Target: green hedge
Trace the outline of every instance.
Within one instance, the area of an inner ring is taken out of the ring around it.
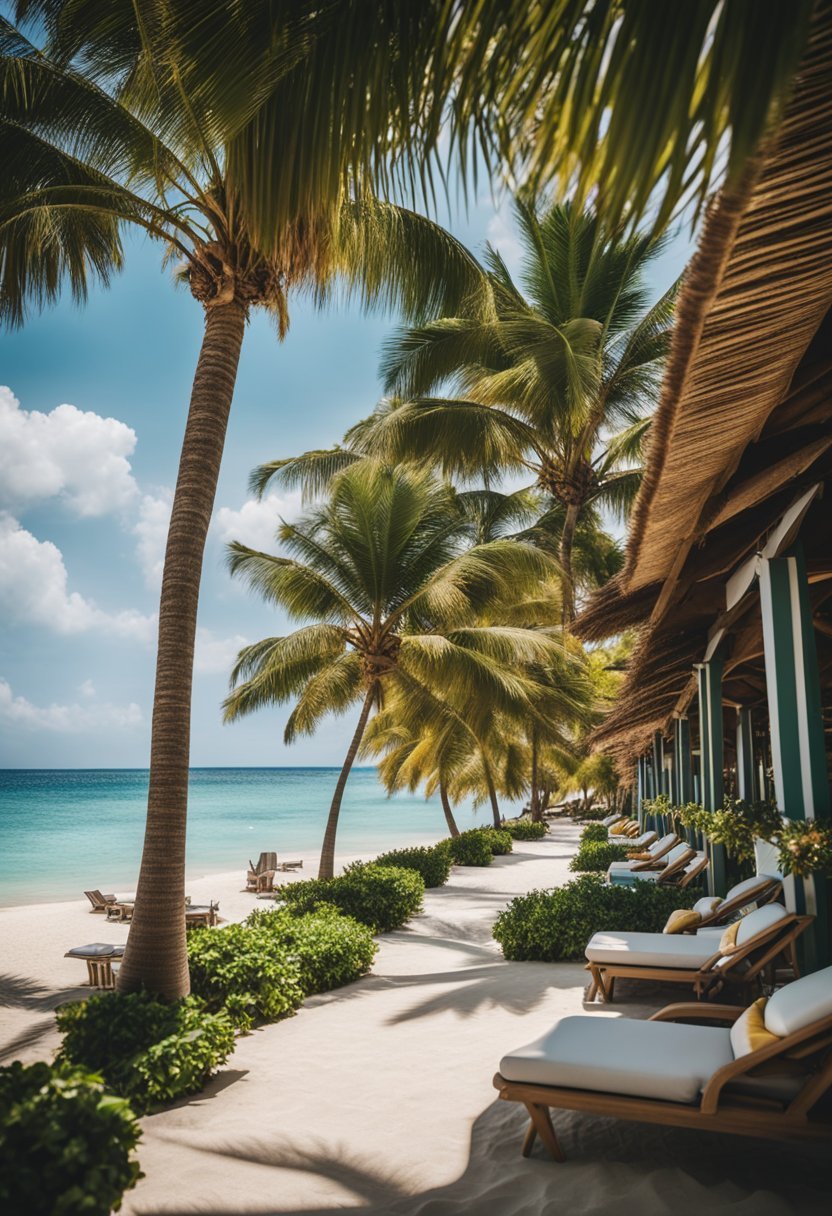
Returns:
[[[275,1021],[294,1012],[304,999],[301,966],[278,946],[267,931],[238,924],[231,924],[220,928],[195,929],[189,935],[188,952],[192,992],[203,999],[210,1010],[226,1009],[236,1025],[245,1028],[255,1023]]]
[[[482,829],[472,829],[461,833],[450,841],[450,850],[454,863],[463,866],[485,867],[491,864],[493,856],[491,844]]]
[[[390,866],[359,862],[347,867],[342,875],[331,879],[314,879],[285,884],[277,890],[277,898],[284,901],[299,911],[312,911],[323,903],[330,904],[378,932],[388,932],[401,926],[421,910],[425,885],[420,875],[413,870]]]
[[[302,986],[305,995],[328,991],[352,982],[369,971],[378,948],[370,928],[329,905],[322,905],[313,912],[297,915],[292,908],[255,909],[244,922],[248,927],[268,933],[277,948],[293,957],[300,968]]]
[[[0,1209],[9,1216],[106,1216],[120,1208],[123,1193],[133,1187],[141,1174],[133,1153],[141,1131],[127,1101],[105,1093],[100,1077],[69,1065],[37,1063],[29,1066],[16,1062],[0,1068]]]
[[[670,912],[677,908],[689,908],[701,894],[699,890],[667,888],[644,882],[628,886],[605,886],[602,875],[586,874],[555,890],[537,890],[516,898],[501,913],[493,928],[493,936],[500,944],[506,959],[518,961],[555,961],[583,957],[586,945],[592,935],[600,931],[628,931],[661,932]]]
[[[481,832],[489,842],[489,846],[493,855],[497,856],[511,854],[513,847],[513,839],[510,833],[502,829],[496,829],[493,827],[485,827],[478,829],[474,829]]]
[[[537,822],[524,818],[507,820],[503,823],[503,829],[509,833],[514,840],[527,841],[539,840],[545,837],[548,831],[547,825],[542,822]]]
[[[87,1000],[62,1006],[56,1013],[57,1024],[64,1037],[58,1058],[101,1074],[111,1091],[129,1100],[138,1113],[202,1089],[210,1073],[227,1059],[234,1047],[234,1027],[226,1012],[208,1013],[201,1002],[193,997],[174,1003],[163,1003],[144,993],[124,995],[113,992],[94,995]]]
[[[427,889],[442,886],[447,882],[452,864],[450,840],[442,840],[433,846],[405,848],[389,852],[375,859],[377,865],[398,867],[413,870],[420,874]]]
[[[592,842],[608,842],[608,828],[603,824],[598,822],[596,823],[590,823],[585,826],[580,837],[581,844]]]
[[[625,860],[629,851],[628,846],[615,845],[605,841],[588,840],[582,841],[577,852],[570,862],[569,870],[581,872],[606,872],[612,862]]]

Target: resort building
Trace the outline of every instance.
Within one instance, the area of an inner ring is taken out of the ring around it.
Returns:
[[[735,190],[722,192],[708,216],[679,299],[673,346],[652,431],[645,480],[635,509],[624,570],[595,596],[577,622],[578,635],[590,642],[637,628],[638,640],[620,700],[595,736],[640,800],[663,792],[674,802],[700,801],[707,810],[721,807],[725,793],[748,800],[772,798],[790,820],[828,818],[832,703],[832,111],[832,30],[828,21],[817,22],[793,92],[776,134],[749,166]],[[829,898],[822,882],[787,878],[786,893],[793,910],[816,912],[814,958],[830,958]],[[712,848],[710,881],[718,892],[724,889],[724,858]]]

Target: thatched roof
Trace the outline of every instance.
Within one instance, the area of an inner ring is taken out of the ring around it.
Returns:
[[[722,192],[709,212],[680,296],[670,357],[651,434],[645,478],[635,508],[623,572],[594,597],[575,625],[579,636],[595,641],[639,624],[645,628],[619,704],[598,734],[616,750],[637,751],[664,725],[690,681],[691,663],[701,656],[703,634],[720,608],[710,580],[728,573],[754,546],[801,484],[825,476],[830,467],[832,367],[832,115],[832,5],[826,0],[817,6],[810,39],[780,125],[734,188]]]

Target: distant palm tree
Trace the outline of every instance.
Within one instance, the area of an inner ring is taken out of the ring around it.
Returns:
[[[354,464],[332,481],[328,499],[296,524],[282,524],[278,536],[290,556],[271,556],[235,542],[229,546],[229,567],[265,599],[307,624],[288,636],[268,638],[242,649],[232,674],[233,690],[225,702],[226,720],[233,720],[265,706],[296,700],[285,729],[285,742],[314,731],[323,716],[360,706],[358,720],[333,795],[321,855],[320,876],[333,874],[337,826],[344,789],[373,709],[382,706],[389,694],[414,703],[463,702],[477,707],[477,721],[497,712],[534,713],[534,688],[522,668],[555,658],[558,648],[546,635],[516,627],[477,624],[476,613],[489,601],[530,590],[549,572],[550,563],[538,549],[509,540],[466,548],[463,522],[454,491],[427,472],[405,467],[389,468],[371,460]]]
[[[347,434],[348,446],[393,458],[433,461],[448,476],[492,479],[510,474],[531,473],[552,504],[544,524],[537,524],[537,534],[558,528],[558,552],[563,578],[564,621],[574,617],[576,578],[574,554],[580,524],[597,528],[599,510],[626,516],[642,476],[638,463],[669,344],[674,288],[648,310],[644,271],[661,246],[645,235],[611,239],[595,216],[563,204],[539,209],[517,201],[516,213],[524,256],[522,279],[525,294],[516,286],[500,255],[489,247],[486,258],[487,294],[472,297],[465,310],[419,327],[404,329],[388,342],[383,364],[387,390],[397,395]],[[431,396],[448,384],[453,395]]]

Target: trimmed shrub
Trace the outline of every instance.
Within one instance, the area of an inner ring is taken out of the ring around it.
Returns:
[[[605,841],[590,840],[582,841],[576,855],[571,859],[569,868],[573,871],[586,872],[606,872],[612,862],[626,859],[629,850],[628,846],[615,845]]]
[[[574,808],[569,813],[572,819],[578,821],[597,821],[607,817],[610,812],[609,806],[601,804],[586,808],[582,803],[577,803]]]
[[[201,1089],[211,1072],[228,1058],[234,1046],[234,1026],[226,1013],[208,1014],[202,1002],[192,997],[170,1004],[161,1002],[144,993],[124,995],[113,992],[91,996],[88,1000],[62,1006],[56,1013],[58,1028],[65,1035],[58,1058],[101,1074],[110,1089],[128,1100],[139,1113]]]
[[[454,863],[463,866],[485,867],[491,864],[493,855],[491,845],[482,829],[471,829],[450,840],[450,850]]]
[[[369,971],[378,948],[370,928],[351,917],[342,915],[338,909],[330,905],[322,905],[314,911],[297,916],[292,908],[256,909],[247,918],[245,925],[268,933],[280,951],[290,953],[299,965],[303,990],[306,995],[328,991],[352,982]]]
[[[0,1211],[28,1216],[106,1216],[120,1208],[123,1194],[142,1176],[133,1152],[141,1131],[127,1101],[106,1093],[100,1077],[69,1065],[36,1063],[27,1067],[18,1061],[0,1068]]]
[[[447,881],[451,870],[452,860],[449,841],[444,840],[431,847],[416,847],[396,850],[382,855],[376,859],[375,865],[394,866],[414,870],[421,875],[426,888],[434,888],[444,885]]]
[[[496,829],[493,827],[484,827],[474,830],[478,830],[484,835],[488,841],[492,854],[496,856],[510,854],[513,848],[513,840],[511,834],[502,829]]]
[[[358,862],[346,868],[343,874],[331,879],[315,879],[290,883],[277,889],[277,897],[289,904],[298,911],[311,911],[327,902],[377,932],[388,932],[401,926],[421,910],[425,884],[420,875],[413,870],[373,863]]]
[[[580,839],[581,844],[592,842],[607,842],[608,838],[608,827],[599,822],[587,824],[582,831]]]
[[[231,924],[220,928],[195,929],[189,934],[188,951],[192,992],[203,999],[210,1010],[225,1009],[237,1026],[247,1030],[254,1023],[275,1021],[294,1012],[304,999],[301,971],[297,961],[281,949],[266,931],[237,924]]]
[[[546,823],[538,822],[523,818],[504,821],[503,830],[508,832],[514,840],[525,841],[530,841],[542,839],[547,835],[548,829]]]
[[[493,936],[500,944],[506,959],[517,961],[543,961],[550,962],[583,957],[587,942],[596,931],[622,931],[661,932],[670,912],[677,908],[689,908],[701,894],[700,890],[666,888],[645,882],[626,886],[605,886],[601,875],[585,874],[560,888],[534,891],[514,899],[499,916],[493,928]]]

